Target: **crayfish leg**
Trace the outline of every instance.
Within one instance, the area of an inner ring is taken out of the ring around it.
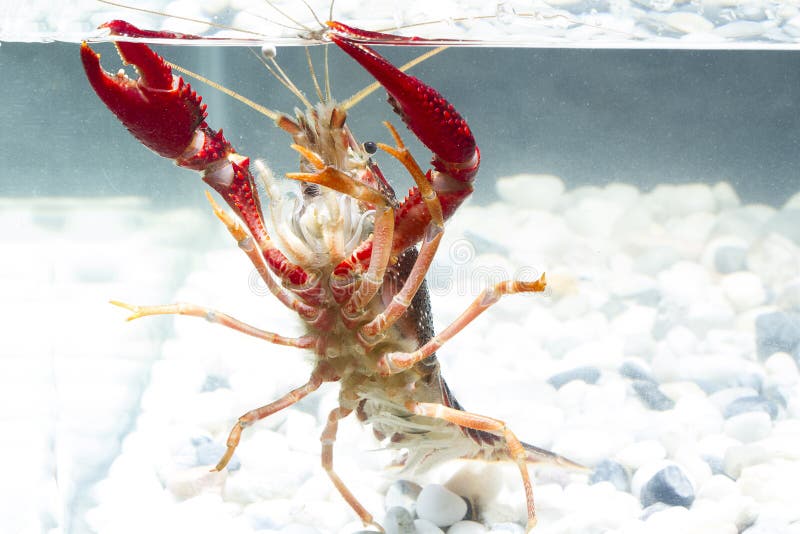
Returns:
[[[527,512],[528,518],[526,531],[532,530],[537,523],[532,486],[527,465],[527,452],[517,437],[507,426],[505,422],[489,417],[460,410],[437,403],[427,403],[408,401],[405,407],[411,412],[417,415],[444,420],[464,428],[487,432],[501,436],[505,440],[510,458],[517,464],[521,475],[526,496]]]
[[[382,533],[384,530],[379,524],[375,522],[372,516],[353,494],[334,470],[333,465],[333,446],[335,442],[338,429],[338,421],[348,416],[352,411],[352,409],[337,407],[329,413],[328,420],[320,439],[322,445],[321,462],[323,468],[341,496],[356,513],[365,525],[371,525],[377,527]]]
[[[324,381],[322,374],[318,372],[319,368],[317,367],[307,383],[291,391],[273,402],[250,411],[240,417],[230,433],[226,444],[227,450],[212,471],[221,471],[228,463],[232,457],[235,450],[239,443],[243,429],[264,418],[286,408],[293,405],[309,394],[317,390]]]

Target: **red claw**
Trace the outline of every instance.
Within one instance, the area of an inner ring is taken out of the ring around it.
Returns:
[[[81,58],[89,81],[100,98],[138,140],[159,155],[173,159],[179,157],[191,143],[196,129],[202,124],[206,117],[205,106],[198,95],[181,79],[172,75],[172,69],[164,60],[144,44],[129,42],[116,42],[116,46],[123,61],[135,66],[140,78],[134,81],[121,72],[113,76],[101,68],[98,55],[84,42],[81,48]]]
[[[352,28],[339,22],[329,21],[328,25],[331,29],[328,35],[331,40],[366,69],[388,92],[390,102],[411,131],[434,153],[433,165],[437,170],[463,182],[470,182],[477,172],[480,159],[479,152],[468,124],[450,103],[437,91],[416,78],[401,71],[366,45],[357,42],[352,38],[392,38],[383,34]]]

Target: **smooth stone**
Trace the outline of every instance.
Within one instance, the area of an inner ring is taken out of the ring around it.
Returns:
[[[621,365],[618,372],[623,376],[631,379],[641,381],[656,382],[655,378],[652,375],[650,370],[646,368],[644,364],[636,361],[628,360]]]
[[[615,227],[615,223],[625,217],[625,208],[613,202],[594,197],[588,197],[580,200],[573,206],[564,211],[563,216],[566,223],[576,233],[594,239],[605,239],[611,236]]]
[[[759,393],[757,389],[749,387],[730,387],[715,392],[709,395],[709,401],[722,413],[729,404],[738,399],[744,397],[757,396]]]
[[[727,497],[739,495],[739,490],[735,481],[728,477],[720,474],[715,474],[702,484],[697,492],[697,499],[705,499],[720,500]]]
[[[225,388],[231,388],[230,384],[227,378],[223,376],[217,375],[207,375],[206,379],[201,387],[201,392],[209,392],[214,391],[218,389]]]
[[[397,480],[388,487],[384,500],[384,505],[387,510],[396,507],[404,507],[413,516],[416,512],[416,502],[422,487],[414,482],[406,480]]]
[[[743,413],[758,411],[762,411],[766,413],[774,420],[778,414],[778,407],[774,402],[759,396],[748,396],[738,398],[726,406],[723,411],[724,418],[730,418]]]
[[[762,398],[764,399],[776,408],[777,415],[772,419],[777,419],[781,409],[787,410],[789,407],[790,401],[796,394],[793,386],[788,386],[770,385],[770,386],[763,388]]]
[[[714,268],[721,274],[728,274],[745,270],[746,268],[746,261],[747,251],[745,247],[729,246],[722,246],[717,248],[714,254]]]
[[[712,191],[716,200],[718,209],[721,210],[736,208],[741,205],[741,201],[737,192],[729,182],[719,182],[712,186]]]
[[[405,508],[401,506],[397,506],[388,509],[384,517],[383,526],[387,534],[415,534],[416,530],[411,513]]]
[[[517,523],[509,522],[503,522],[499,523],[493,524],[490,527],[490,532],[497,534],[525,534],[525,528],[521,525]]]
[[[761,411],[752,411],[729,417],[724,424],[724,430],[725,434],[744,443],[748,443],[760,440],[766,438],[770,433],[772,429],[772,422],[768,413]]]
[[[645,521],[653,515],[653,514],[667,510],[672,507],[670,505],[660,502],[656,502],[644,508],[639,516],[640,521]]]
[[[787,200],[782,209],[786,210],[795,209],[800,209],[800,192],[796,193]],[[798,17],[796,21],[800,23],[800,17]]]
[[[797,278],[789,282],[780,290],[775,299],[774,304],[777,308],[787,310],[789,309],[800,310],[800,275]]]
[[[443,530],[442,530],[430,521],[422,519],[415,519],[413,523],[417,534],[444,534]]]
[[[618,462],[627,468],[635,470],[645,465],[652,464],[664,459],[667,453],[663,445],[659,442],[655,440],[639,440],[627,446],[617,453],[615,457]]]
[[[778,352],[771,355],[764,363],[764,367],[771,383],[783,386],[790,386],[796,384],[799,378],[798,365],[789,353],[782,352]]]
[[[768,460],[770,456],[769,452],[761,445],[757,443],[750,444],[736,445],[728,447],[724,454],[724,473],[734,479],[737,479],[744,468],[762,463]]]
[[[623,465],[613,460],[605,459],[596,465],[589,479],[589,484],[595,484],[606,481],[609,482],[620,491],[626,492],[630,491],[630,475]]]
[[[709,32],[714,29],[714,24],[704,17],[698,14],[689,12],[672,12],[666,16],[665,21],[669,26],[678,31],[686,34],[695,33],[704,33]]]
[[[671,247],[664,246],[650,247],[644,251],[635,258],[634,263],[634,267],[637,272],[653,276],[657,275],[661,272],[671,267],[682,258],[676,250]]]
[[[737,482],[742,494],[753,498],[764,507],[769,509],[776,516],[789,520],[796,521],[800,520],[800,510],[797,505],[797,482],[800,478],[800,461],[789,461],[773,460],[773,461],[751,466],[744,468]]]
[[[792,240],[796,245],[800,245],[800,209],[784,209],[777,212],[764,226],[764,233],[773,232],[778,233]]]
[[[741,239],[748,243],[753,241],[761,236],[761,229],[764,223],[772,217],[775,212],[774,208],[762,205],[749,205],[734,209],[731,209],[719,214],[712,235],[722,237],[729,237],[734,236],[738,239]]]
[[[465,520],[455,522],[447,531],[448,534],[482,534],[487,532],[487,528],[482,524],[475,521]]]
[[[641,492],[640,499],[643,506],[646,507],[658,502],[673,506],[684,506],[688,507],[694,500],[694,490],[691,483],[683,472],[678,466],[670,465],[657,472],[644,486]]]
[[[766,301],[766,292],[760,279],[756,274],[745,271],[728,274],[720,280],[720,284],[726,297],[738,312],[745,311],[759,306]]]
[[[724,464],[724,460],[720,457],[713,456],[709,455],[704,455],[700,458],[702,458],[710,468],[712,475],[725,475]]]
[[[650,410],[663,411],[671,409],[675,407],[675,401],[663,393],[657,383],[643,380],[634,380],[631,385],[639,398]]]
[[[497,193],[500,198],[514,206],[527,210],[535,209],[547,211],[552,211],[556,206],[565,189],[563,181],[557,176],[542,174],[520,174],[498,179],[495,186]]]
[[[795,534],[799,531],[795,528],[793,529],[789,522],[777,519],[771,519],[769,518],[763,521],[756,520],[754,524],[743,530],[741,534]]]
[[[210,471],[204,466],[200,466],[174,472],[164,481],[167,488],[176,499],[183,500],[190,499],[207,492],[219,493],[224,485],[227,477],[227,473],[223,471]]]
[[[440,527],[447,527],[464,518],[467,512],[467,503],[463,498],[441,485],[435,484],[431,484],[422,488],[418,498],[416,508],[418,517],[429,521]]]
[[[575,380],[580,380],[589,384],[596,384],[600,377],[600,371],[598,368],[591,366],[583,366],[559,373],[550,377],[547,382],[557,389],[559,389],[566,384]]]
[[[650,206],[651,210],[659,218],[677,217],[683,217],[690,214],[701,212],[713,213],[716,209],[716,200],[710,186],[702,183],[693,183],[676,185],[670,184],[658,184],[644,199],[646,205]]]
[[[784,352],[794,355],[800,345],[800,314],[791,312],[778,311],[759,315],[756,319],[756,342],[758,355],[761,359],[765,359],[776,352]]]
[[[791,239],[776,233],[770,233],[756,240],[748,251],[747,262],[747,269],[758,274],[767,286],[782,286],[795,279],[800,271],[800,248]]]

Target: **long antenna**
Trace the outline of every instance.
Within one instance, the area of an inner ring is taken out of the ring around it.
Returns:
[[[326,100],[323,95],[319,84],[317,78],[313,63],[311,56],[309,47],[304,47],[309,70],[315,90],[319,100],[322,102]]]
[[[277,112],[255,102],[234,91],[215,82],[203,76],[170,62],[166,62],[171,68],[180,72],[185,75],[202,82],[220,91],[244,104],[274,121],[275,121],[282,115]]]
[[[186,16],[171,14],[163,11],[153,10],[121,3],[115,2],[111,0],[97,0],[98,2],[112,6],[139,12],[172,18],[207,25],[216,28],[234,31],[241,33],[254,35],[263,38],[268,36],[262,33],[213,22],[208,20],[198,19]]]

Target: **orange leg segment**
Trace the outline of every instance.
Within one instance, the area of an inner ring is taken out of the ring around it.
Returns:
[[[327,474],[342,497],[356,513],[365,525],[371,525],[376,527],[383,533],[383,529],[379,524],[375,522],[372,516],[357,499],[336,473],[333,468],[333,446],[335,442],[338,426],[338,421],[344,418],[352,412],[353,410],[339,407],[332,410],[329,415],[327,423],[320,438],[322,446],[321,463]]]
[[[143,317],[157,315],[183,315],[203,318],[212,323],[219,324],[237,331],[275,344],[300,348],[312,348],[318,339],[313,335],[296,338],[291,338],[256,328],[226,314],[209,308],[187,303],[179,303],[162,305],[144,306],[134,305],[118,301],[112,300],[111,304],[124,308],[132,312],[127,320],[132,320]]]
[[[527,531],[531,530],[537,523],[532,486],[526,462],[527,454],[520,441],[504,422],[493,418],[459,410],[436,403],[422,403],[408,400],[405,407],[414,414],[444,420],[462,427],[489,432],[504,437],[510,456],[517,464],[521,474],[526,497],[527,510],[528,516]]]
[[[446,342],[458,333],[487,309],[499,301],[502,296],[512,294],[526,292],[543,292],[547,286],[544,273],[539,279],[533,282],[513,280],[500,282],[489,288],[485,289],[459,317],[439,334],[415,351],[411,352],[393,352],[382,356],[378,362],[378,371],[385,376],[397,373],[409,368],[418,362],[430,356]]]
[[[315,373],[310,378],[309,382],[291,391],[282,397],[271,403],[256,409],[250,411],[240,417],[230,433],[227,443],[227,450],[212,471],[220,471],[227,465],[240,441],[242,430],[255,422],[292,405],[319,388],[323,381],[322,375]]]

